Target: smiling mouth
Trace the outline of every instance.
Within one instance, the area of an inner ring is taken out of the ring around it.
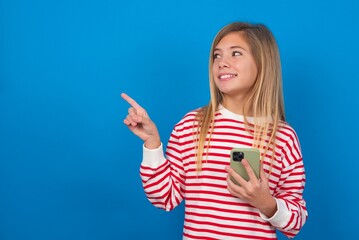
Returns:
[[[221,80],[225,80],[233,78],[237,76],[237,74],[221,74],[223,75],[219,75],[218,78]]]

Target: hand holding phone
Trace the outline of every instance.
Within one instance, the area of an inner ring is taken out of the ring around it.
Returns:
[[[259,179],[260,175],[260,152],[258,149],[254,148],[235,148],[231,150],[230,157],[230,166],[243,178],[247,181],[249,181],[249,177],[247,171],[241,162],[244,159],[246,159],[253,170],[257,178]],[[238,184],[233,178],[232,177],[232,181]]]

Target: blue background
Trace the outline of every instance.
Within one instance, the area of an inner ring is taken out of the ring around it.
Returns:
[[[356,235],[359,197],[357,183],[358,167],[358,81],[359,30],[358,4],[354,0],[332,1],[307,0],[297,1],[228,1],[157,0],[152,1],[78,0],[47,1],[42,0],[0,0],[0,240],[97,239],[181,239],[183,215],[183,204],[170,213],[154,208],[145,197],[139,176],[139,167],[142,155],[142,143],[121,123],[127,114],[128,104],[120,98],[120,92],[126,92],[146,108],[160,130],[162,140],[165,144],[173,127],[186,112],[206,104],[209,99],[208,76],[208,59],[211,42],[218,30],[230,22],[239,20],[265,23],[273,32],[280,48],[282,62],[287,120],[296,130],[301,142],[307,174],[306,198],[309,215],[308,221],[296,239],[346,239]]]

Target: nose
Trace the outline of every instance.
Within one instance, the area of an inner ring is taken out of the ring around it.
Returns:
[[[222,68],[230,67],[230,62],[224,57],[223,57],[219,59],[219,67]]]

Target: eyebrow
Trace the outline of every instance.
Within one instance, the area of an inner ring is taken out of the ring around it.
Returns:
[[[248,51],[246,49],[240,46],[231,46],[230,49],[234,49],[239,48],[245,51]],[[218,48],[216,48],[212,51],[219,51],[222,49]]]

